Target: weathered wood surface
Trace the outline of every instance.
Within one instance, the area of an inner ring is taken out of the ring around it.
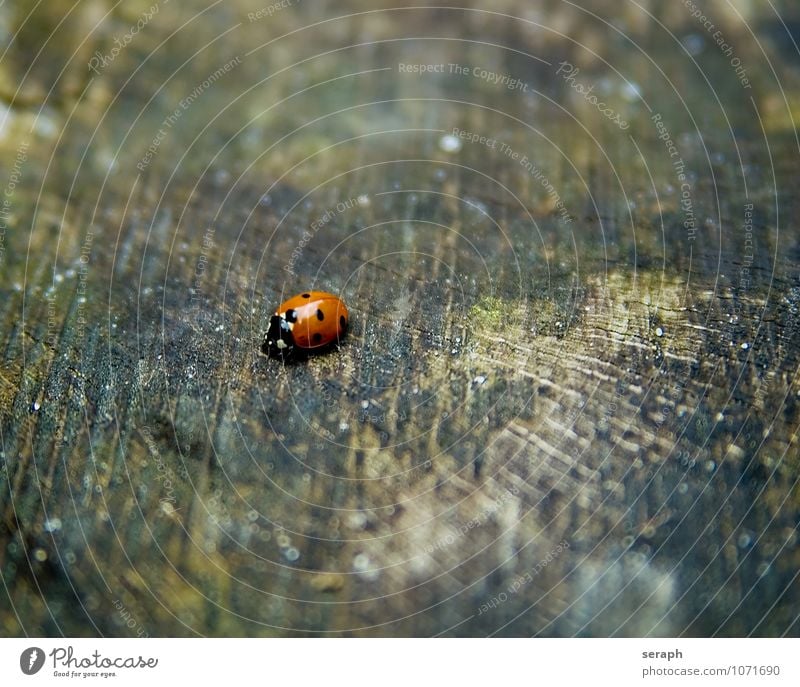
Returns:
[[[798,444],[800,303],[796,113],[800,59],[783,24],[764,7],[709,6],[745,66],[752,86],[746,90],[719,48],[681,5],[589,3],[592,13],[562,3],[493,3],[493,13],[439,9],[366,12],[303,2],[251,23],[245,3],[167,3],[113,60],[93,74],[85,67],[97,50],[104,56],[152,3],[110,2],[56,3],[26,21],[27,8],[3,6],[3,21],[22,32],[0,61],[4,113],[2,183],[11,179],[0,254],[0,571],[0,634],[73,635],[798,635]],[[351,336],[337,352],[286,368],[257,354],[268,316],[281,297],[310,287],[342,293],[352,312]],[[597,111],[556,71],[566,59],[631,126],[624,131]],[[470,74],[401,74],[399,64],[459,64],[522,80],[527,89],[510,88]],[[696,228],[687,232],[674,160],[653,119],[658,113],[685,164]],[[498,148],[463,141],[458,151],[441,138],[455,127],[498,140]],[[744,234],[747,203],[753,203],[752,252]],[[546,179],[544,184],[512,154],[526,155]],[[564,202],[565,217],[544,187],[549,181]],[[788,28],[800,18],[781,6]]]

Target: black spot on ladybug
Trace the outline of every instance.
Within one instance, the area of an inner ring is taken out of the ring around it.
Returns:
[[[346,319],[343,314],[341,317],[340,315],[340,324],[341,328],[345,328],[346,326]]]
[[[317,319],[321,321],[324,320],[324,314],[322,310],[320,309],[319,308],[316,312],[316,315]]]
[[[318,343],[322,340],[322,335],[318,332],[317,332],[313,334],[312,338],[312,342],[314,343]]]
[[[291,309],[286,311],[285,317],[288,322],[293,323],[296,321],[297,317],[296,311],[293,309]]]
[[[305,298],[310,298],[310,294],[308,293],[304,293],[300,295],[302,296],[300,297]]]

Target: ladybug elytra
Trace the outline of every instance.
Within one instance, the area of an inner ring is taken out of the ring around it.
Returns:
[[[330,293],[319,291],[308,291],[293,297],[280,305],[271,318],[261,349],[264,354],[285,359],[296,353],[307,353],[323,350],[342,339],[347,331],[349,316],[347,308],[338,297]]]

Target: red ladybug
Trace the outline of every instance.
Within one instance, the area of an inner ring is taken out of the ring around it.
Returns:
[[[330,293],[319,291],[310,291],[294,296],[282,304],[271,318],[261,349],[264,354],[286,359],[297,353],[307,353],[322,350],[344,338],[348,326],[349,312],[343,302],[336,296]]]

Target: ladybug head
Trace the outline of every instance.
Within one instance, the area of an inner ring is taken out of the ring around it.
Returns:
[[[289,324],[286,319],[278,315],[272,315],[268,329],[261,347],[262,352],[267,355],[280,358],[288,358],[293,352],[295,345],[294,339]]]

